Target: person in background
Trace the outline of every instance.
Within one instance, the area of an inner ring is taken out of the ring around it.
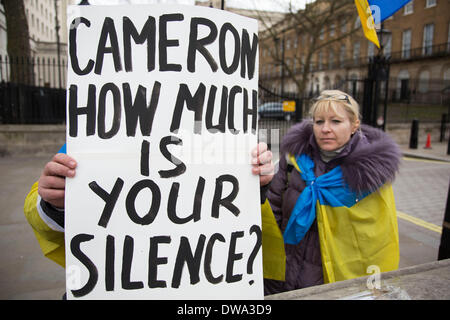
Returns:
[[[272,294],[368,275],[373,265],[381,272],[397,269],[399,260],[398,232],[395,205],[391,184],[399,167],[401,153],[397,145],[383,131],[361,124],[358,103],[346,93],[336,90],[323,91],[312,106],[310,112],[311,118],[293,126],[282,139],[279,169],[272,181],[267,194],[267,198],[284,239],[286,259],[285,281],[265,279],[265,294]]]

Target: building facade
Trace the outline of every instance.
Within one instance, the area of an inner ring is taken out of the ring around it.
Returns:
[[[313,40],[319,43],[329,43],[313,53],[308,65],[309,69],[307,83],[302,94],[309,96],[314,95],[322,90],[337,88],[356,96],[361,95],[365,78],[367,74],[369,60],[378,53],[378,48],[364,37],[359,19],[354,6],[347,13],[353,17],[344,22],[337,14],[335,19],[323,26],[315,39],[309,34],[296,32],[293,27],[282,30],[283,43],[275,43],[269,38],[261,42],[260,51],[260,79],[263,84],[279,87],[284,87],[284,91],[296,91],[295,78],[300,77],[306,65],[303,53]],[[438,104],[449,98],[450,74],[450,0],[413,0],[382,23],[383,31],[379,37],[383,44],[383,54],[390,58],[389,99],[414,101],[418,103],[431,103]],[[283,54],[282,64],[272,57],[270,51],[279,46]],[[343,39],[338,38],[350,29],[355,30]],[[334,38],[338,41],[330,41]]]
[[[69,4],[75,3],[75,0],[25,0],[24,5],[28,26],[32,60],[29,63],[33,64],[34,76],[33,84],[37,86],[53,87],[54,88],[65,87],[66,78],[67,52],[66,13],[68,3]],[[6,19],[3,6],[0,5],[0,52],[2,67],[1,80],[8,81],[8,70],[20,57],[7,57]]]

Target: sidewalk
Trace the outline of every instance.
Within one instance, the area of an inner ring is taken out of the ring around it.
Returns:
[[[2,262],[0,266],[0,299],[60,299],[65,291],[65,270],[43,256],[31,228],[25,219],[23,212],[23,202],[31,186],[38,178],[46,162],[54,155],[50,153],[47,155],[38,156],[35,154],[10,157],[0,157],[0,175],[4,181],[3,188],[0,188],[0,203],[2,207],[0,211],[0,249],[3,253]],[[422,144],[416,150],[409,149],[407,145],[401,146],[404,156],[425,158],[426,159],[450,162],[450,156],[446,155],[447,143],[440,143],[432,142],[432,149],[424,149]],[[443,269],[439,267],[436,272],[448,272],[448,266]]]
[[[378,279],[374,275],[301,289],[264,297],[267,300],[450,300],[450,292],[448,289],[450,285],[450,259],[448,259],[397,270],[380,274]]]
[[[411,157],[424,159],[441,161],[450,162],[450,155],[447,155],[448,144],[447,140],[443,142],[431,142],[431,149],[425,149],[423,145],[418,145],[418,149],[410,149],[408,145],[400,145],[402,152],[405,157]]]

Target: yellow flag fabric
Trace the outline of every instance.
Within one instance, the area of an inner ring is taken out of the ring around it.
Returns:
[[[376,33],[375,25],[371,9],[369,8],[369,4],[367,0],[355,0],[355,4],[360,18],[364,34],[367,39],[372,42],[379,48],[380,48],[378,37]]]
[[[372,193],[351,207],[333,207],[317,203],[317,217],[324,278],[324,283],[329,283],[369,275],[368,266],[377,266],[381,273],[398,269],[399,259],[399,248],[398,229],[394,196],[391,184],[386,184],[378,190]]]
[[[286,260],[284,242],[282,234],[277,224],[272,210],[267,199],[261,207],[262,219],[262,240],[263,262],[263,270],[264,278],[276,280],[285,281],[285,274]]]
[[[24,213],[35,234],[44,256],[52,260],[61,266],[65,268],[65,252],[64,233],[52,230],[41,218],[37,210],[38,182],[35,182],[25,200],[24,207]]]

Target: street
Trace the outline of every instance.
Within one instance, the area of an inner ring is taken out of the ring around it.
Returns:
[[[398,219],[400,246],[400,268],[437,260],[439,246],[441,235],[440,231],[443,221],[450,177],[450,163],[409,158],[403,158],[400,173],[393,185],[394,192],[398,214]]]
[[[23,202],[32,184],[37,180],[44,165],[51,158],[51,154],[32,157],[0,157],[0,172],[2,184],[0,190],[0,202],[2,207],[0,217],[0,248],[2,255],[0,266],[0,299],[61,299],[64,292],[65,282],[63,269],[43,256],[34,235],[23,214]],[[450,176],[450,162],[442,162],[404,158],[399,174],[393,186],[397,204],[400,247],[400,268],[436,261],[441,235],[438,231],[442,225]]]

